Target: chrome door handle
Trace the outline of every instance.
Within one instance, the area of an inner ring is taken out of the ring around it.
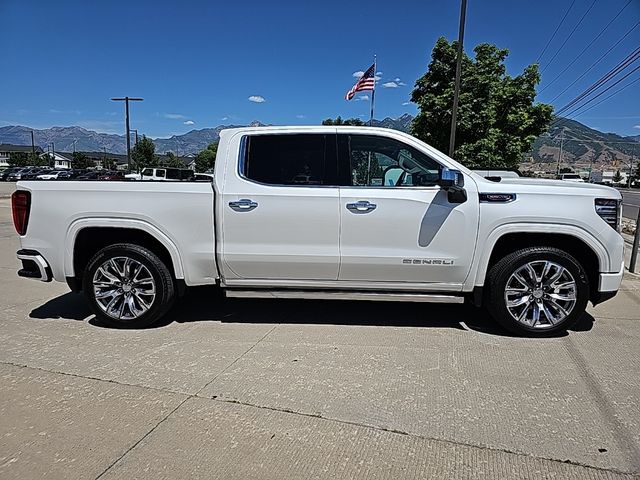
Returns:
[[[357,214],[370,212],[376,209],[377,205],[363,200],[353,203],[347,203],[346,208],[352,212]]]
[[[241,199],[241,200],[229,202],[229,206],[233,211],[243,212],[250,211],[258,207],[258,203],[253,201],[249,199]]]

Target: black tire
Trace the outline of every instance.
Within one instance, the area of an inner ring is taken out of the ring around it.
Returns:
[[[89,262],[83,276],[83,290],[96,317],[109,326],[117,328],[142,328],[150,326],[162,318],[172,306],[175,298],[175,290],[174,281],[168,268],[156,254],[146,248],[134,244],[122,243],[109,246],[97,252]],[[153,280],[155,294],[152,300],[146,297],[150,305],[145,312],[134,318],[115,318],[107,314],[100,305],[95,293],[93,280],[97,270],[107,262],[116,258],[119,263],[122,258],[128,258],[144,266]]]
[[[485,283],[485,296],[484,303],[491,316],[502,326],[509,331],[518,335],[529,336],[546,336],[565,331],[576,323],[584,313],[589,299],[589,284],[587,275],[580,263],[573,257],[560,249],[549,247],[528,247],[507,255],[490,268]],[[518,321],[509,311],[505,297],[505,291],[511,275],[526,264],[534,261],[549,261],[564,267],[572,276],[575,282],[575,303],[569,314],[552,326],[532,327]]]

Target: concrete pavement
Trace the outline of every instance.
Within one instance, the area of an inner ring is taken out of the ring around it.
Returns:
[[[629,276],[617,298],[593,309],[566,337],[535,339],[513,338],[497,328],[482,312],[466,306],[386,303],[221,300],[211,288],[191,290],[166,323],[156,328],[130,331],[107,329],[93,319],[82,297],[67,292],[66,285],[36,283],[15,277],[17,242],[10,221],[7,199],[0,202],[0,478],[226,478],[638,478],[640,463],[640,281]]]

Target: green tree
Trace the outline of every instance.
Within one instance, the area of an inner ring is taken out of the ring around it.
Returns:
[[[87,155],[81,152],[74,152],[72,156],[72,168],[77,169],[84,169],[95,166],[95,163],[89,159]]]
[[[195,158],[195,166],[196,172],[204,172],[208,170],[212,170],[214,168],[217,151],[218,147],[218,143],[216,142],[208,145],[207,148],[198,153]]]
[[[329,118],[322,121],[322,125],[341,125],[362,126],[366,124],[363,121],[357,118],[343,119],[339,116],[335,119]]]
[[[131,152],[131,156],[134,169],[139,172],[144,168],[157,165],[158,161],[157,157],[155,154],[155,145],[152,140],[143,135],[139,142],[134,147]]]
[[[115,159],[107,157],[103,160],[102,164],[102,168],[104,169],[111,170],[116,170],[117,166],[117,163]]]
[[[179,168],[183,168],[185,167],[184,162],[177,157],[173,152],[168,152],[165,154],[166,158],[162,161],[162,165],[168,167]]]
[[[463,54],[462,71],[454,157],[468,167],[491,169],[517,168],[524,154],[529,151],[535,139],[547,129],[552,116],[553,106],[534,102],[540,77],[537,64],[525,68],[522,74],[515,77],[507,75],[504,63],[509,51],[490,44],[480,44],[474,48],[475,59]],[[427,72],[417,80],[411,98],[418,106],[419,112],[412,125],[412,134],[444,152],[448,152],[454,85],[457,42],[450,43],[442,37],[436,42]]]
[[[618,169],[611,180],[615,183],[620,183],[623,179],[622,175],[619,169]]]
[[[23,152],[11,152],[8,161],[10,167],[40,166],[48,166],[50,161],[50,155],[43,155],[41,156],[36,154]]]
[[[573,169],[572,169],[568,167],[562,167],[561,169],[560,167],[559,173],[562,174],[569,173],[573,173]]]

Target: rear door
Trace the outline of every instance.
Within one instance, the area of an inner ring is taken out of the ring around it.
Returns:
[[[254,280],[299,280],[307,282],[337,280],[339,264],[339,191],[337,179],[336,136],[332,134],[276,134],[244,135],[240,142],[240,159],[229,161],[220,198],[222,203],[216,210],[222,213],[222,258],[224,263],[225,281],[230,284],[235,278],[236,284]],[[229,168],[238,164],[237,170]]]
[[[341,187],[340,206],[342,219],[341,232],[341,265],[339,279],[346,282],[381,282],[392,288],[410,288],[410,284],[429,284],[432,288],[453,289],[461,287],[469,271],[475,247],[478,221],[478,202],[473,180],[468,182],[468,200],[462,204],[449,202],[447,193],[436,184],[442,165],[424,152],[398,139],[376,135],[341,135],[338,139],[341,170],[347,170],[351,174],[347,186]]]

